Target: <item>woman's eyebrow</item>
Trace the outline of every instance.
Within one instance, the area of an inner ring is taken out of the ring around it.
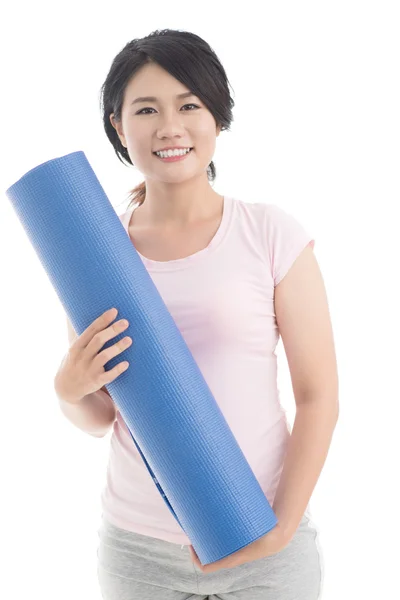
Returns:
[[[152,96],[146,96],[144,97],[139,97],[132,101],[131,104],[132,105],[136,103],[145,102],[157,102],[158,100],[156,97]],[[176,97],[177,99],[184,98],[192,96],[196,96],[191,92],[184,92],[186,93],[178,94]]]

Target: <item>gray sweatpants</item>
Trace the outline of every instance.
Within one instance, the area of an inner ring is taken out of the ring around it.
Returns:
[[[307,516],[304,516],[296,533],[289,544],[279,553],[229,569],[225,569],[210,573],[204,573],[193,564],[188,547],[120,529],[103,519],[98,532],[100,542],[98,548],[98,579],[103,599],[108,600],[291,600],[318,600],[321,596],[323,569],[322,557],[317,538],[318,532]]]

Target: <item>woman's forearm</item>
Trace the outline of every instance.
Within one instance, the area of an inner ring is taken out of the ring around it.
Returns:
[[[292,537],[297,529],[325,463],[338,417],[337,401],[335,397],[322,399],[318,398],[314,401],[310,401],[297,407],[295,419],[284,462],[281,476],[273,504],[273,509],[288,538]]]
[[[62,412],[67,419],[74,425],[83,431],[91,435],[98,437],[103,437],[108,431],[115,420],[116,410],[114,405],[108,393],[102,389],[96,392],[84,396],[79,403],[72,403],[58,393],[59,403]]]

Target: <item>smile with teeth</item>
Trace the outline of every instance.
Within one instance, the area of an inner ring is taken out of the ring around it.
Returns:
[[[169,158],[175,156],[182,156],[188,153],[193,149],[191,148],[185,148],[187,149],[183,149],[173,150],[172,149],[165,151],[155,152],[156,155],[162,158]]]

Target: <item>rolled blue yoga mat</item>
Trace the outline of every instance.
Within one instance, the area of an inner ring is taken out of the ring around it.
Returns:
[[[72,324],[79,335],[101,314],[113,306],[118,309],[117,319],[127,318],[130,328],[105,343],[103,350],[130,333],[134,344],[105,364],[107,372],[123,360],[129,360],[129,368],[106,386],[124,420],[153,480],[169,509],[190,540],[203,566],[219,560],[258,540],[276,526],[277,518],[213,396],[180,332],[83,152],[78,151],[48,161],[32,169],[9,188],[6,192]]]

